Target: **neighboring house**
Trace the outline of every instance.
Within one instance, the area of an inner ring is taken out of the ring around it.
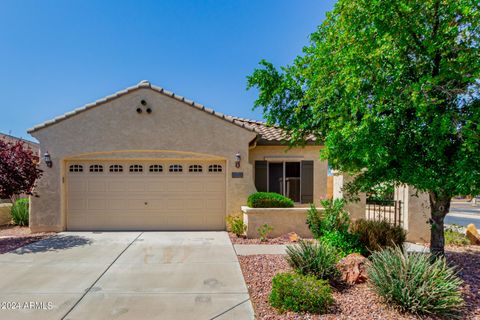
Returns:
[[[39,144],[35,142],[24,139],[7,134],[1,133],[0,131],[0,140],[7,141],[5,142],[15,143],[19,141],[23,143],[25,147],[30,149],[37,155],[39,155]],[[10,202],[12,200],[10,199],[0,199],[0,203]],[[26,197],[26,195],[20,195],[20,197]]]
[[[287,150],[282,130],[260,122],[223,115],[185,98],[144,81],[138,84],[39,125],[27,131],[39,141],[42,154],[49,152],[53,165],[48,168],[42,158],[41,167],[44,171],[35,191],[38,196],[31,198],[31,210],[30,225],[33,231],[88,230],[226,230],[225,217],[230,214],[240,214],[248,196],[255,191],[272,191],[286,194],[299,204],[305,204],[327,197],[327,162],[319,160],[320,146],[315,145],[312,139],[306,147]]]
[[[31,141],[21,138],[6,134],[0,132],[0,139],[8,142],[15,143],[19,141],[23,143],[24,143],[25,146],[31,149],[34,153],[38,154],[39,150],[39,144],[35,142]]]

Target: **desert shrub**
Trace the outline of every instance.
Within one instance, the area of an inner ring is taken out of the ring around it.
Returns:
[[[23,199],[19,199],[12,205],[11,212],[13,223],[19,226],[28,226],[29,224],[29,199],[27,198],[21,198]]]
[[[445,243],[447,245],[451,245],[462,246],[467,245],[470,243],[465,234],[456,231],[454,230],[448,229],[444,231]]]
[[[448,266],[444,257],[433,260],[428,254],[416,253],[411,254],[403,253],[399,247],[393,248],[389,247],[381,251],[375,252],[370,256],[371,263],[368,264],[367,271],[370,283],[375,292],[388,303],[402,311],[406,311],[416,314],[433,314],[448,317],[456,317],[463,304],[460,288],[462,281],[458,278],[455,270]]]
[[[314,238],[318,239],[321,237],[322,233],[322,221],[320,213],[314,204],[310,204],[310,208],[307,212],[307,217],[306,222]]]
[[[365,255],[366,251],[364,247],[360,241],[357,235],[346,232],[335,231],[329,231],[324,233],[320,240],[325,243],[333,247],[338,250],[338,255],[342,258],[352,253],[359,253]]]
[[[337,199],[333,200],[322,200],[321,204],[324,208],[323,214],[321,216],[321,226],[322,232],[335,231],[339,231],[343,233],[347,233],[350,225],[350,220],[348,212],[344,208],[346,202],[342,199]]]
[[[318,313],[325,313],[329,307],[333,302],[332,290],[327,280],[318,279],[314,276],[308,276],[295,273],[278,273],[272,280],[272,291],[269,298],[270,304],[282,312],[287,311]]]
[[[334,247],[320,241],[317,243],[301,240],[297,245],[288,245],[286,251],[287,255],[286,259],[289,265],[297,272],[304,275],[313,275],[321,279],[334,279],[338,273],[336,265],[339,259],[337,252]]]
[[[227,223],[229,230],[233,233],[238,237],[242,236],[245,232],[246,230],[246,226],[244,222],[242,217],[238,216],[229,215],[228,217],[227,215]]]
[[[376,221],[359,219],[351,225],[351,232],[357,235],[360,241],[368,251],[377,251],[387,247],[399,246],[401,249],[406,239],[406,231],[400,226],[394,226],[385,221]]]
[[[289,208],[294,206],[294,202],[290,199],[284,196],[277,193],[269,192],[256,192],[258,193],[251,194],[248,198],[247,203],[249,207],[256,208]]]
[[[263,241],[267,241],[268,237],[269,234],[273,231],[273,227],[272,227],[267,224],[265,224],[261,226],[257,229],[257,231],[260,237],[260,239],[263,243]]]
[[[341,199],[337,199],[333,200],[322,200],[321,203],[324,208],[320,213],[312,204],[308,211],[307,216],[307,225],[316,239],[319,239],[325,243],[334,247],[338,250],[341,257],[345,256],[351,253],[356,252],[364,254],[366,250],[359,240],[358,236],[349,232],[350,222],[349,214],[344,208],[345,202]]]

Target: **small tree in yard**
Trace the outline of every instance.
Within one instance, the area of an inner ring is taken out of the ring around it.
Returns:
[[[11,199],[23,193],[27,194],[31,194],[36,180],[40,177],[41,171],[37,166],[38,160],[38,156],[36,155],[21,142],[12,143],[4,141],[0,139],[0,199]]]
[[[478,194],[480,189],[480,3],[476,0],[391,0],[339,0],[324,21],[310,37],[311,43],[291,65],[279,70],[264,60],[248,79],[248,88],[256,87],[260,92],[254,106],[262,107],[268,123],[278,125],[290,133],[292,146],[305,144],[306,137],[313,134],[325,147],[320,156],[328,160],[334,169],[356,175],[354,181],[346,186],[349,192],[367,191],[380,183],[407,184],[429,194],[431,211],[431,251],[437,255],[444,255],[444,218],[449,210],[451,197],[460,194]]]

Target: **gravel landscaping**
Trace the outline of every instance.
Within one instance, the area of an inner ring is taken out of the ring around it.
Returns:
[[[2,254],[16,249],[26,245],[46,238],[50,236],[55,233],[31,233],[29,227],[24,227],[9,225],[0,226],[0,254]]]
[[[410,319],[420,319],[413,315],[400,313],[386,306],[369,288],[367,284],[361,284],[349,287],[338,287],[334,289],[334,297],[335,303],[327,315],[298,314],[291,312],[280,314],[270,306],[268,299],[271,289],[271,279],[277,273],[291,270],[282,255],[255,255],[251,256],[238,256],[255,311],[257,319],[393,319],[397,320]],[[480,319],[480,247],[471,246],[447,248],[447,258],[460,269],[459,275],[465,282],[463,289],[466,306],[466,310],[463,319]],[[435,319],[430,317],[424,317],[421,319]]]

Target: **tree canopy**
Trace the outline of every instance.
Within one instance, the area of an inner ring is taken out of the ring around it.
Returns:
[[[36,155],[21,142],[12,143],[4,141],[0,139],[0,199],[8,199],[23,193],[30,194],[32,191],[36,181],[41,176],[41,171],[38,167],[37,164],[39,160],[37,155]]]
[[[339,0],[324,21],[310,37],[310,43],[292,64],[278,69],[264,59],[248,79],[248,88],[256,87],[260,92],[254,106],[263,108],[267,123],[278,125],[290,133],[292,146],[305,144],[305,136],[313,134],[325,147],[321,154],[335,170],[356,174],[356,178],[349,188],[353,191],[365,191],[379,183],[388,182],[410,185],[429,193],[432,206],[432,226],[443,227],[443,217],[448,211],[450,198],[457,194],[480,194],[480,3],[476,0],[414,0],[410,1],[354,0]]]

